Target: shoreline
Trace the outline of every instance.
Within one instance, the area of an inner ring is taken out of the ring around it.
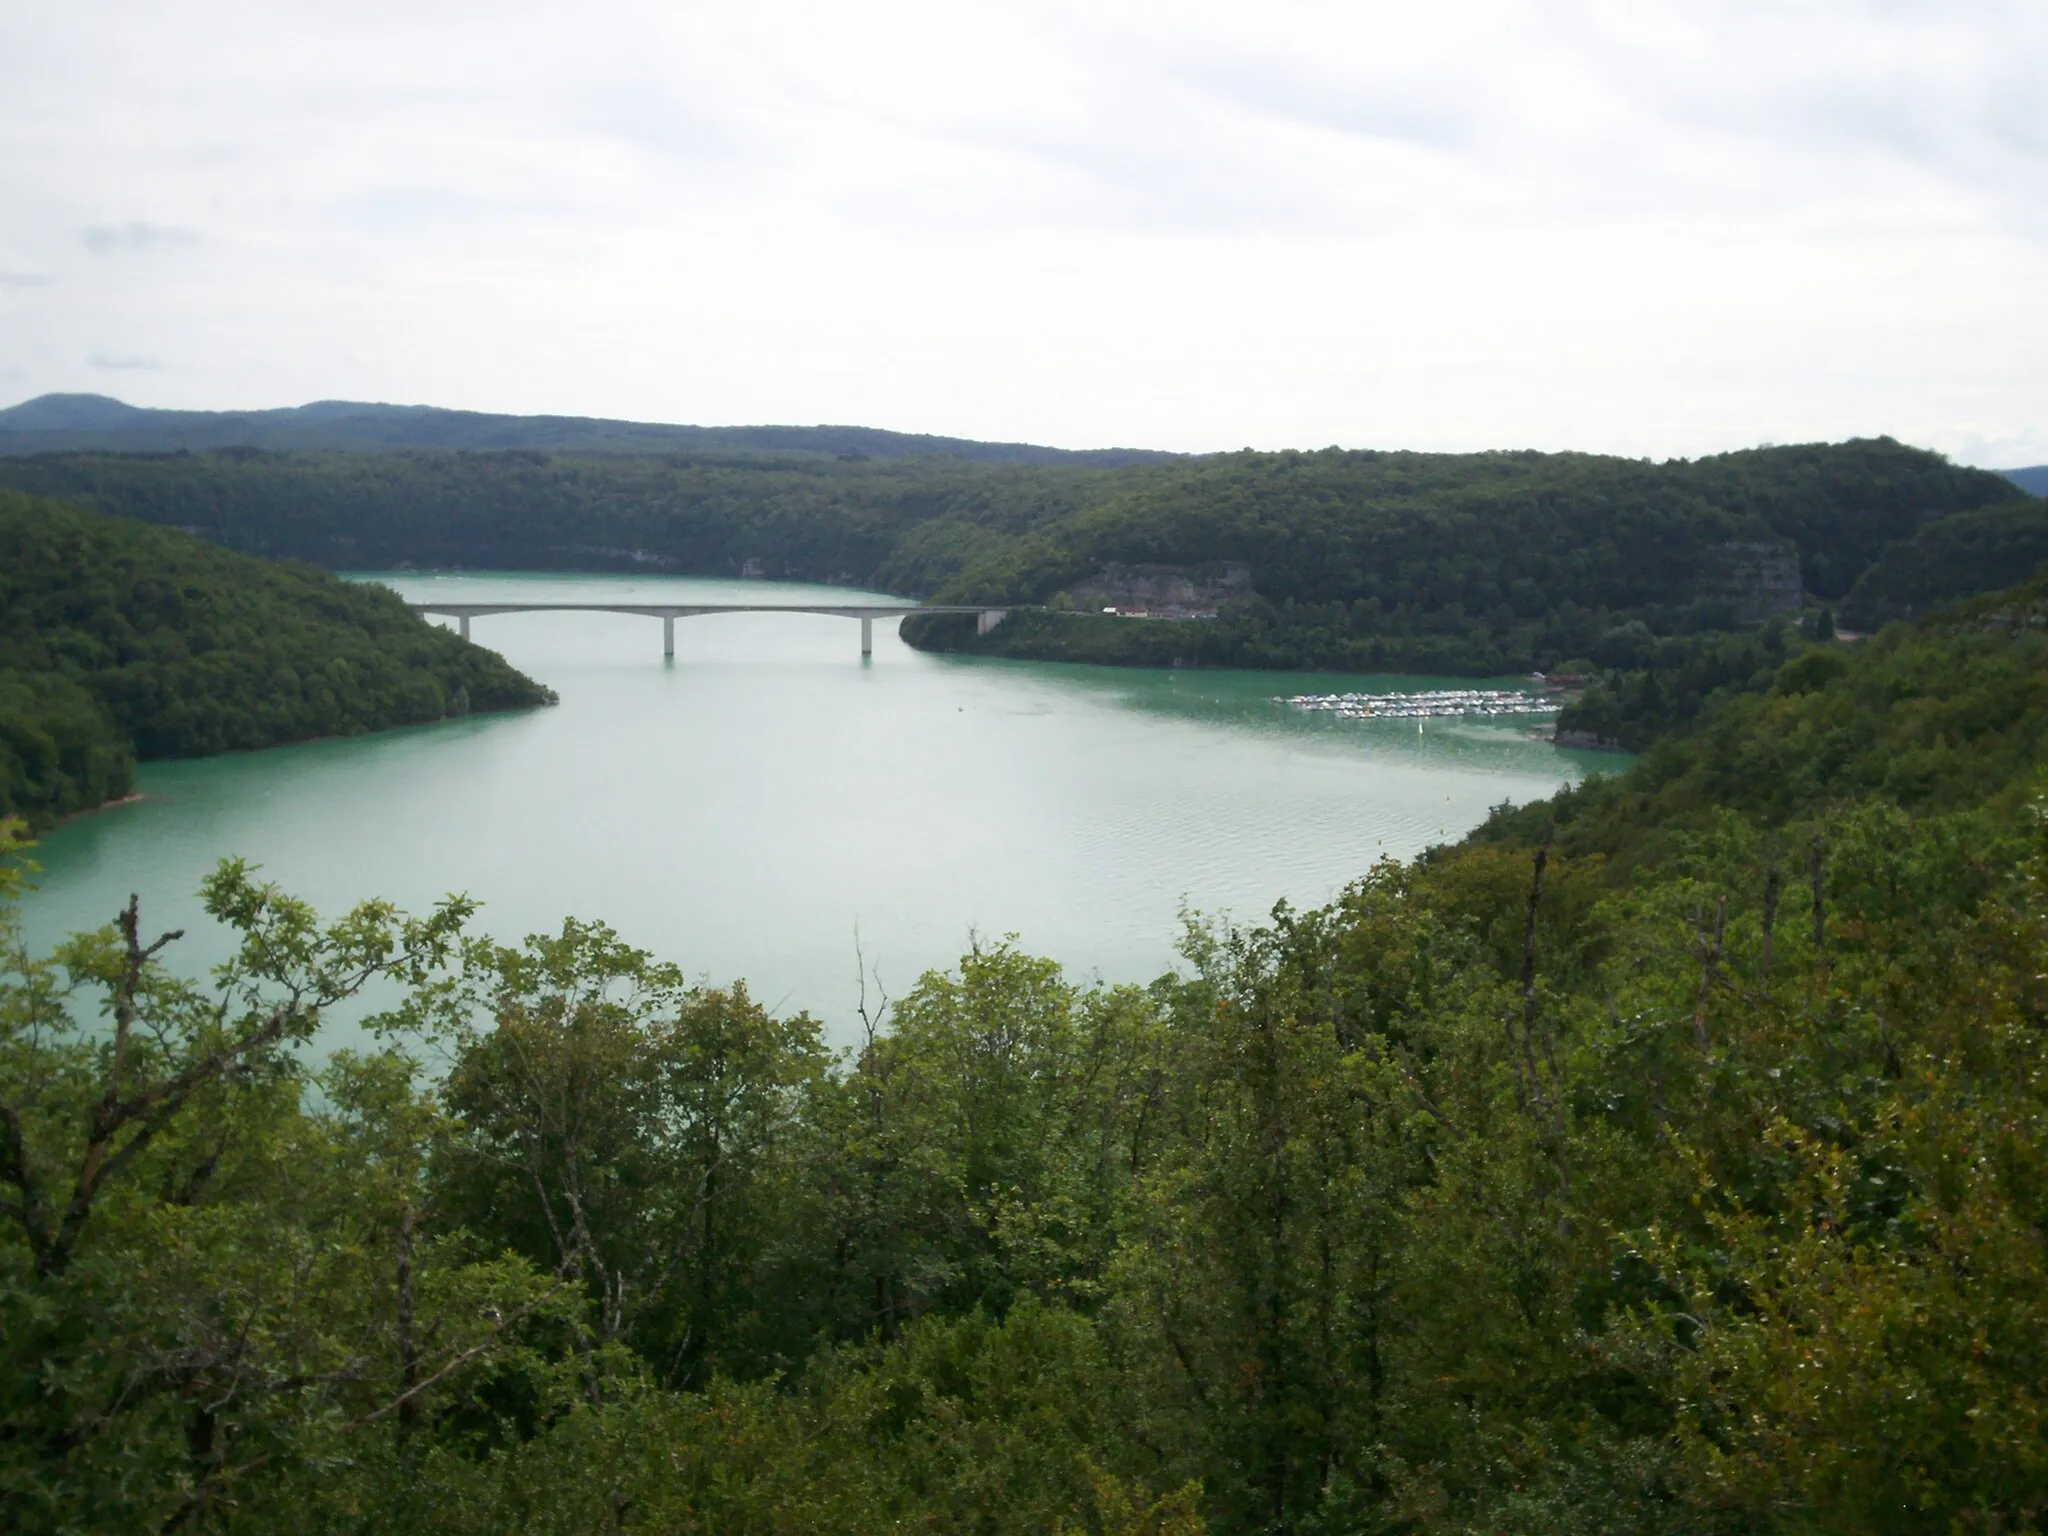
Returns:
[[[551,697],[540,703],[470,711],[460,715],[445,715],[433,720],[384,727],[362,732],[323,735],[205,754],[201,757],[161,759],[172,762],[193,762],[255,754],[308,745],[346,741],[410,730],[424,729],[470,719],[558,706],[560,699],[549,690]],[[125,795],[67,813],[55,819],[45,831],[52,831],[83,819],[134,805],[156,801],[162,797],[139,790],[134,790]]]
[[[157,798],[138,790],[120,797],[108,800],[93,806],[68,813],[58,818],[52,825],[52,830],[98,814],[150,801]]]
[[[1550,741],[1555,745],[1569,750],[1594,751],[1632,757],[1637,755],[1613,740],[1597,736],[1593,733],[1576,730],[1562,730],[1542,738]]]

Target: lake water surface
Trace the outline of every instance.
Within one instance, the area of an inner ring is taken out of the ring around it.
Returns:
[[[1474,826],[1494,803],[1535,798],[1614,760],[1533,740],[1529,722],[1358,721],[1304,713],[1274,701],[1287,693],[1429,686],[1429,680],[1214,671],[1136,671],[921,655],[878,621],[872,662],[860,660],[857,623],[825,616],[735,615],[679,620],[675,661],[664,664],[657,620],[613,614],[527,614],[475,619],[472,637],[560,692],[559,707],[229,757],[143,766],[138,783],[147,800],[61,827],[35,851],[45,871],[25,913],[34,942],[109,920],[131,890],[142,893],[146,926],[194,930],[174,954],[191,971],[222,953],[192,894],[221,855],[240,854],[327,913],[376,894],[419,908],[452,889],[483,899],[480,927],[506,941],[575,916],[606,919],[627,938],[717,982],[744,976],[764,1003],[816,1013],[841,1044],[853,1033],[858,945],[892,994],[982,937],[1011,934],[1079,976],[1143,982],[1169,967],[1183,909],[1256,921],[1279,899],[1319,905],[1383,856],[1403,858]],[[638,577],[412,574],[377,576],[415,600],[850,603],[876,595],[769,583]]]

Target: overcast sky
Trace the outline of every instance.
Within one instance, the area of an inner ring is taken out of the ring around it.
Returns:
[[[0,8],[0,403],[62,389],[177,407],[258,407],[337,397],[707,423],[835,422],[1066,445],[1570,447],[1665,457],[1751,444],[1888,433],[1978,464],[2048,463],[2048,0],[1649,0],[1370,4],[723,0],[523,5],[514,0],[11,1]]]

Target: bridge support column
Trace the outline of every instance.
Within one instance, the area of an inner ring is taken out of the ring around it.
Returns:
[[[663,615],[663,638],[664,658],[671,661],[674,657],[675,649],[674,633],[675,615]]]
[[[471,620],[468,614],[458,615],[459,637],[466,642],[470,639],[470,632]]]
[[[860,637],[862,658],[869,658],[872,654],[872,631],[873,621],[871,617],[864,616],[859,619],[861,633]]]
[[[985,636],[1001,624],[1007,616],[1007,610],[991,609],[982,611],[977,615],[976,630],[977,636]]]

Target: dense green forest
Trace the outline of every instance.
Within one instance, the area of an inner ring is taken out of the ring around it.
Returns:
[[[1249,453],[1118,467],[973,463],[946,457],[857,460],[752,455],[639,457],[508,452],[45,454],[0,460],[0,483],[199,533],[238,550],[343,568],[627,569],[852,583],[962,603],[1059,605],[1066,589],[1110,564],[1248,564],[1254,593],[1210,621],[1133,620],[1058,611],[1020,615],[981,639],[971,624],[915,619],[904,630],[914,644],[1003,655],[1097,661],[1498,674],[1583,660],[1608,668],[1636,667],[1653,640],[1727,630],[1751,619],[1758,594],[1742,570],[1758,550],[1784,550],[1797,561],[1792,586],[1837,604],[1891,551],[1959,514],[2019,504],[2001,530],[2039,512],[2008,480],[1884,440],[1759,450],[1664,464],[1577,454]],[[1989,567],[1960,541],[1944,596],[1968,595]]]
[[[186,983],[140,912],[37,957],[7,928],[0,1014],[0,1516],[15,1531],[860,1533],[1608,1533],[2031,1532],[2048,1521],[2047,847],[2038,808],[2048,707],[2048,579],[1847,645],[1778,636],[1786,657],[1615,776],[1495,817],[1467,843],[1368,871],[1334,904],[1245,927],[1191,923],[1180,970],[1144,988],[1082,983],[1011,941],[985,943],[895,999],[867,996],[863,1044],[835,1058],[808,1017],[774,1018],[736,984],[715,988],[583,921],[509,945],[478,936],[466,901],[414,918],[375,903],[330,924],[233,863],[204,892],[241,956],[205,983]],[[321,1059],[309,1047],[322,1012],[381,978],[380,1050]]]
[[[251,559],[182,533],[0,491],[0,817],[20,816],[37,825],[129,792],[135,760],[203,755],[442,719],[452,714],[535,705],[552,697],[495,656],[417,618],[387,589],[352,585],[316,568]]]
[[[1781,665],[1821,628],[1834,622],[1833,610],[1824,609],[1797,628],[1782,619],[1733,631],[1659,636],[1637,633],[1634,649],[1610,644],[1590,688],[1566,704],[1557,722],[1560,740],[1640,751],[1662,737],[1686,731],[1718,694],[1768,691]],[[2048,504],[2030,500],[1947,517],[1931,523],[1911,539],[1895,542],[1860,576],[1841,609],[1841,625],[1862,631],[1997,588],[2048,562]]]
[[[2005,587],[2048,561],[2048,501],[2030,499],[1934,521],[1910,539],[1891,546],[1859,577],[1841,608],[1840,619],[1844,625],[1863,632],[1953,601]]]
[[[1659,739],[1689,731],[1709,705],[1729,695],[1769,690],[1784,663],[1808,643],[1809,636],[1781,619],[1739,630],[1664,637],[1637,634],[1634,650],[1610,652],[1611,667],[1593,671],[1589,686],[1565,699],[1554,733],[1561,744],[1642,751]],[[1579,664],[1567,663],[1567,672],[1579,671]]]
[[[896,591],[926,591],[959,568],[961,527],[996,539],[1069,514],[1129,471],[975,465],[947,459],[843,461],[763,457],[576,457],[538,453],[274,453],[228,450],[197,454],[50,454],[0,461],[0,483],[145,521],[180,527],[246,553],[304,560],[332,568],[641,569],[736,577],[751,568],[770,577],[878,585]],[[950,537],[914,536],[937,521]]]
[[[1662,736],[1620,777],[1595,779],[1536,810],[1502,813],[1476,836],[1520,835],[1555,822],[1562,846],[1625,858],[1673,828],[1695,825],[1710,811],[1727,808],[1780,823],[1809,805],[1877,797],[1916,812],[1949,812],[1987,805],[1998,818],[2013,817],[2031,799],[2048,750],[2048,572],[2017,588],[1943,610],[1911,625],[1895,625],[1860,645],[1808,646],[1766,678],[1721,694],[1694,727]]]
[[[1664,465],[1578,455],[1449,456],[1339,453],[1225,456],[1143,476],[1136,487],[1093,506],[1056,528],[978,556],[936,594],[947,601],[1039,599],[1105,562],[1246,561],[1262,600],[1211,621],[1126,621],[1095,615],[1040,615],[977,640],[963,624],[916,620],[925,643],[994,654],[1056,654],[1075,660],[1254,664],[1373,671],[1425,670],[1499,674],[1587,659],[1604,667],[1635,666],[1652,638],[1732,629],[1747,617],[1728,551],[1782,541],[1796,551],[1804,590],[1837,599],[1886,548],[1946,514],[2014,500],[2009,482],[1882,439],[1838,445],[1761,450]]]

